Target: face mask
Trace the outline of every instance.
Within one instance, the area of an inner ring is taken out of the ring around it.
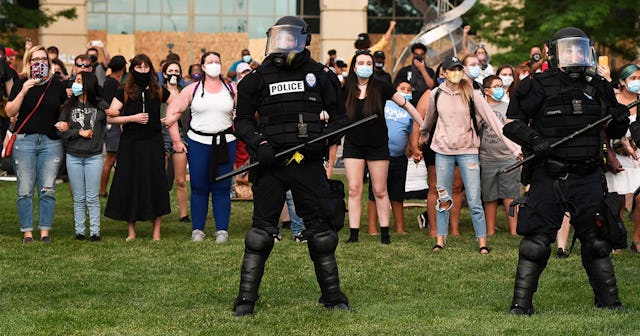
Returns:
[[[221,65],[218,63],[212,63],[208,64],[205,64],[204,66],[204,70],[206,73],[208,75],[212,77],[217,77],[220,75],[221,71]]]
[[[92,64],[97,62],[98,58],[96,55],[90,55],[89,57]]]
[[[83,85],[80,83],[74,82],[71,87],[73,95],[76,96],[83,94]]]
[[[251,61],[251,55],[244,55],[242,58],[243,62],[248,63]]]
[[[169,74],[171,75],[167,75],[167,82],[172,85],[174,85],[178,84],[179,76],[180,75],[174,74]]]
[[[199,81],[202,77],[202,73],[193,73],[191,76],[194,80]]]
[[[31,74],[33,79],[38,79],[42,81],[46,81],[48,79],[49,75],[49,66],[47,63],[35,62],[31,67]]]
[[[461,80],[463,75],[463,72],[461,71],[448,71],[446,75],[446,79],[450,82],[454,84],[458,84]]]
[[[412,99],[413,98],[411,93],[407,94],[403,94],[405,93],[401,94],[404,96],[407,101],[411,101]]]
[[[382,69],[384,67],[384,63],[381,63],[378,62],[374,63],[374,66],[378,69]]]
[[[149,84],[151,79],[150,72],[144,73],[142,73],[134,70],[131,72],[132,74],[135,82],[138,86],[142,88],[146,88]]]
[[[441,84],[445,82],[446,80],[446,78],[444,77],[438,77],[437,80],[438,84]]]
[[[492,96],[495,100],[500,101],[504,97],[505,93],[504,89],[499,87],[497,88],[495,88],[494,87]]]
[[[348,76],[348,72],[347,71],[343,71],[342,74],[343,78],[347,78]]]
[[[355,68],[355,72],[359,78],[368,78],[372,75],[373,71],[372,67],[363,65],[364,66],[359,66]]]
[[[527,73],[523,74],[521,74],[520,73],[519,78],[521,81],[528,77],[530,75]]]
[[[468,68],[468,70],[467,75],[472,79],[474,79],[480,76],[481,72],[481,70],[480,66],[472,66]]]
[[[638,94],[640,91],[640,80],[633,80],[627,84],[627,88],[629,92],[636,94]]]
[[[514,80],[513,76],[508,76],[509,75],[505,76],[499,76],[502,81],[504,86],[507,87],[508,87],[512,84]]]

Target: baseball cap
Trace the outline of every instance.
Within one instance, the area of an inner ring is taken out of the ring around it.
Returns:
[[[18,52],[12,48],[6,47],[5,50],[5,55],[6,57],[17,56],[18,54]]]
[[[242,73],[248,70],[252,70],[252,69],[249,64],[245,62],[242,62],[238,64],[236,68],[236,73]]]
[[[443,61],[442,68],[445,70],[449,70],[457,66],[462,67],[463,67],[463,64],[462,63],[457,57],[453,56],[449,58],[448,58]]]

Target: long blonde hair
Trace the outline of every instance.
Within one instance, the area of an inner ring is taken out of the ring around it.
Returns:
[[[45,48],[41,45],[37,45],[26,51],[23,57],[23,67],[20,76],[28,78],[31,78],[31,66],[30,62],[34,53],[41,50],[45,52],[47,59],[47,63],[49,66],[49,75],[50,79],[54,74],[54,70],[52,66],[47,52]]]

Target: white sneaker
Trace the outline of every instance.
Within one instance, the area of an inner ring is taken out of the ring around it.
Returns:
[[[218,244],[226,243],[228,240],[228,231],[223,230],[219,230],[217,231],[216,232],[216,241],[214,241]]]
[[[202,242],[205,238],[205,233],[201,230],[200,230],[197,229],[192,231],[192,242]]]

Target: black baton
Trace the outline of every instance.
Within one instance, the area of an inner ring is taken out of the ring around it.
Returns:
[[[610,114],[590,124],[589,124],[583,128],[578,130],[571,134],[553,143],[549,147],[550,150],[576,137],[577,136],[586,132],[597,126],[601,125],[614,117]],[[502,173],[507,173],[517,168],[531,160],[537,156],[534,154],[529,154],[522,160],[500,171]],[[640,99],[638,99],[625,106],[628,110],[640,104]]]
[[[309,145],[336,135],[374,119],[375,119],[379,116],[375,114],[352,123],[337,130],[322,135],[318,137],[301,144],[295,146],[278,153],[274,155],[277,158],[290,154]],[[217,182],[222,180],[242,173],[259,165],[261,163],[257,161],[230,172],[216,177],[215,181]]]

